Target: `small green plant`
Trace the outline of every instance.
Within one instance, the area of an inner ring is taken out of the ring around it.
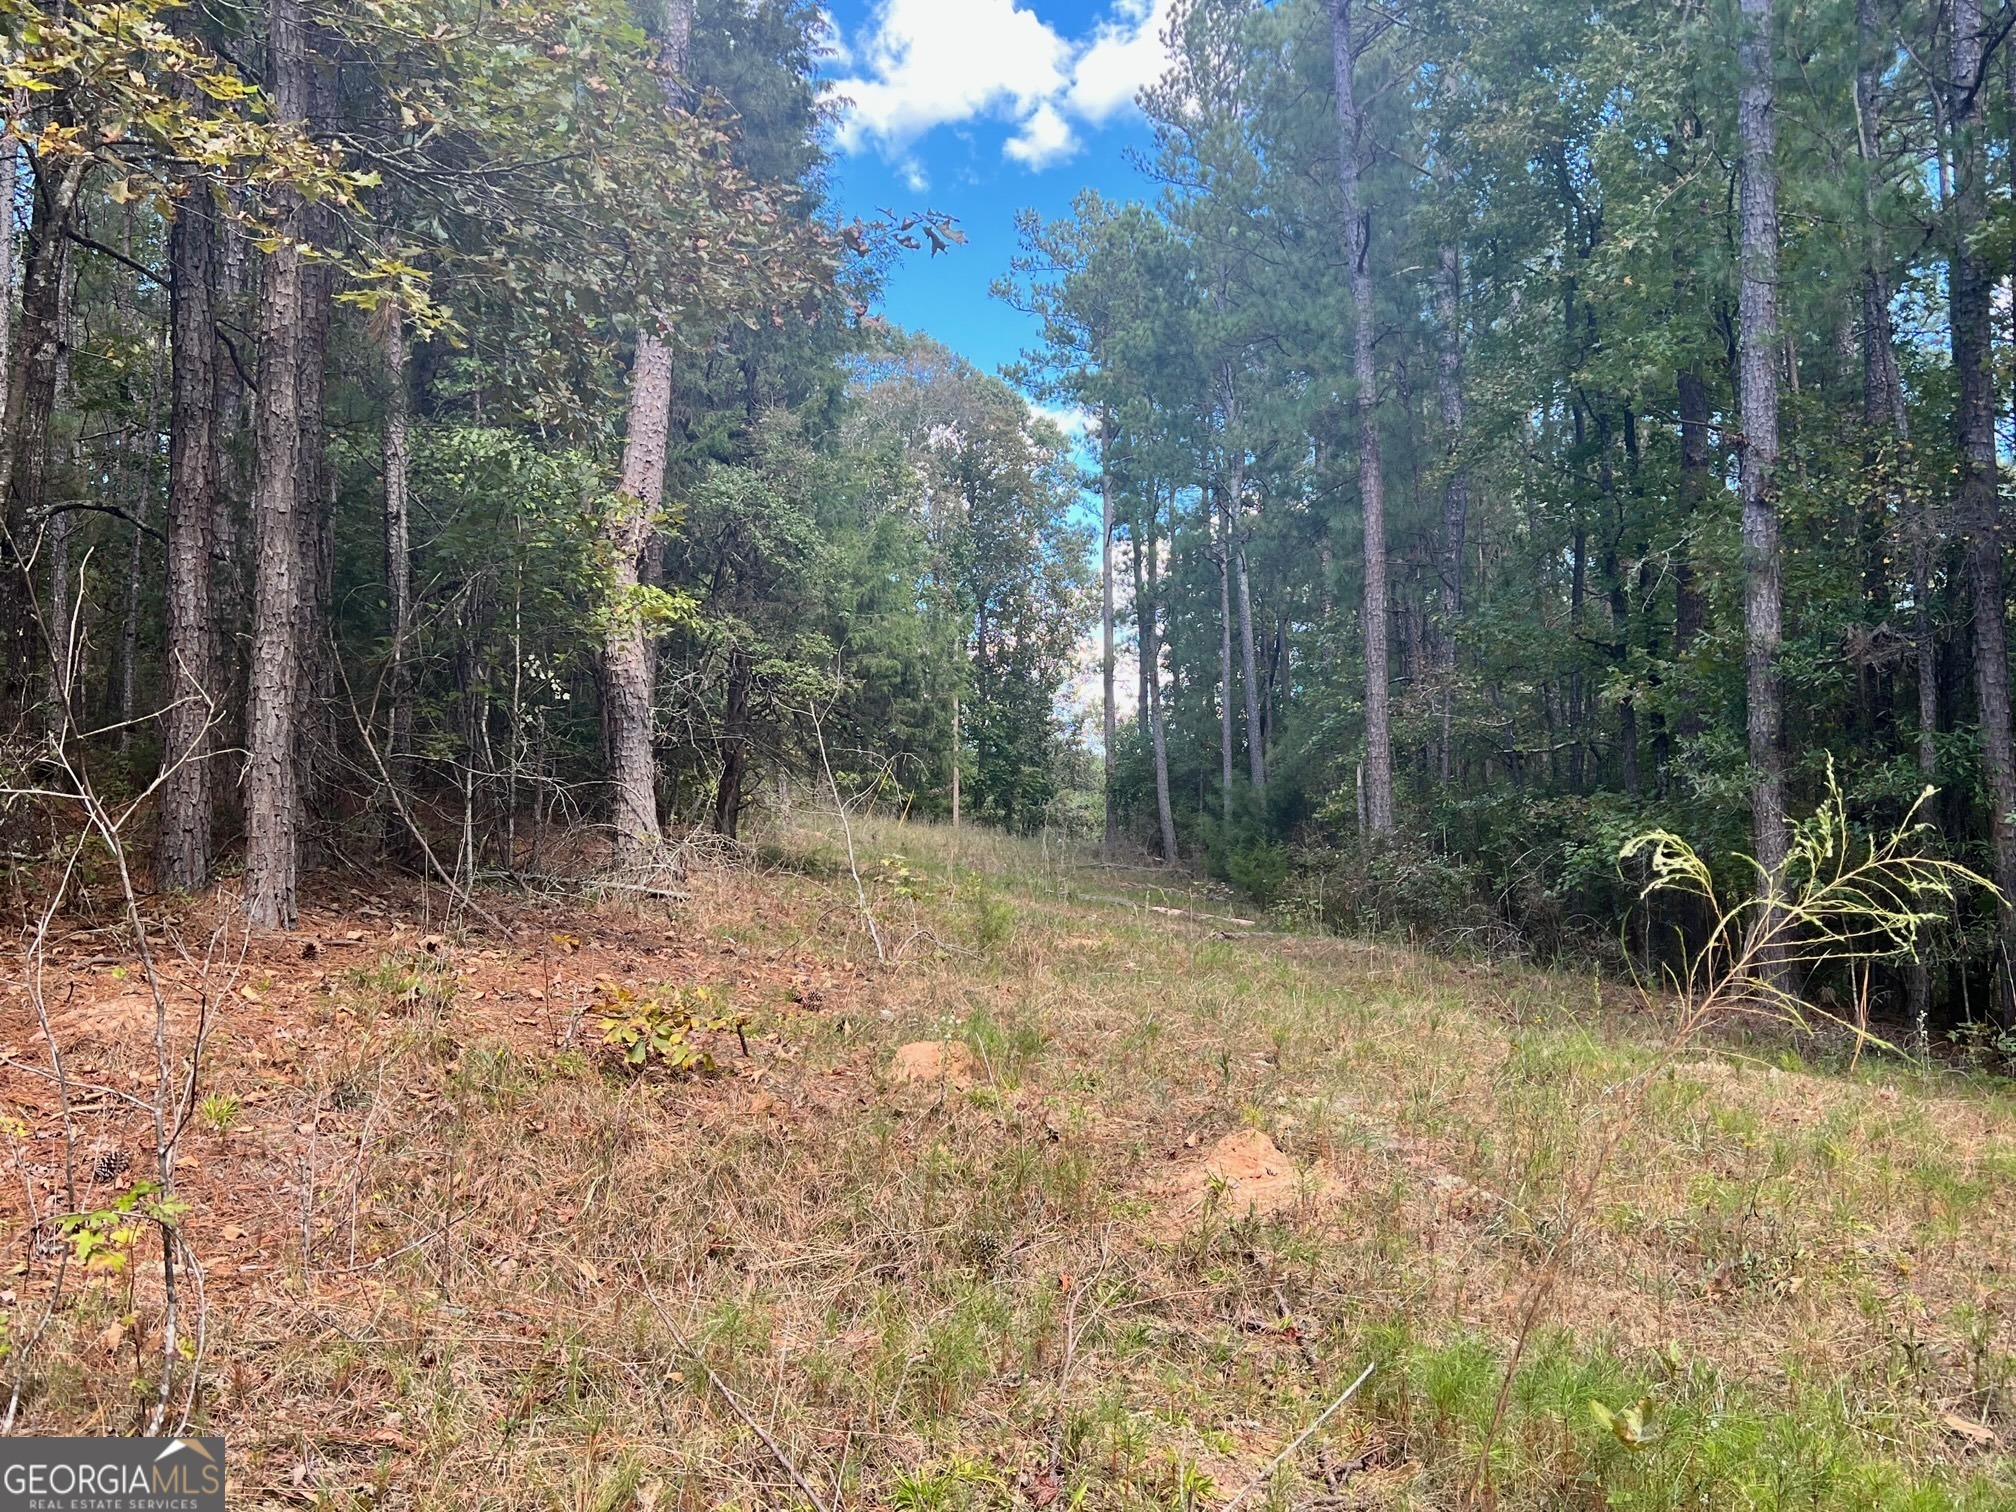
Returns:
[[[976,946],[983,955],[995,954],[1012,938],[1016,920],[1015,910],[1009,902],[991,893],[981,892],[973,894],[969,904]]]
[[[58,1225],[72,1252],[72,1258],[88,1275],[113,1277],[126,1271],[134,1247],[150,1226],[175,1227],[189,1206],[178,1199],[163,1197],[159,1183],[145,1179],[136,1183],[104,1209],[61,1216]]]
[[[906,858],[898,853],[878,858],[876,880],[896,898],[912,901],[922,900],[928,893],[926,879],[909,865]]]
[[[968,1459],[956,1457],[943,1463],[909,1472],[898,1477],[891,1491],[890,1505],[902,1512],[949,1512],[969,1505],[974,1491],[1001,1486],[1001,1478],[985,1466]]]
[[[198,1113],[205,1126],[213,1133],[220,1136],[227,1134],[236,1124],[242,1111],[242,1102],[236,1094],[214,1092],[205,1095],[199,1103]]]
[[[712,1054],[694,1043],[696,1035],[733,1031],[748,1052],[743,1032],[746,1021],[738,1014],[717,1009],[713,992],[703,987],[675,988],[667,998],[645,997],[623,986],[604,986],[603,1014],[598,1023],[603,1045],[618,1049],[627,1065],[642,1069],[654,1056],[676,1073],[713,1071],[716,1067]]]

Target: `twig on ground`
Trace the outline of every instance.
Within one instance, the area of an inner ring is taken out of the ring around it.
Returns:
[[[739,1402],[711,1366],[696,1354],[695,1359],[714,1388],[728,1404],[740,1421],[755,1434],[818,1512],[831,1512],[826,1504],[778,1443]]]
[[[643,1296],[670,1336],[676,1351],[692,1359],[742,1423],[755,1434],[817,1512],[833,1512],[774,1437],[746,1410],[696,1348],[686,1340],[667,1315],[650,1285],[641,1264],[637,1268]]]
[[[1298,1450],[1300,1446],[1352,1398],[1374,1371],[1375,1365],[1367,1365],[1358,1378],[1257,1474],[1219,1508],[1217,1512],[1230,1512],[1270,1478],[1276,1469]]]

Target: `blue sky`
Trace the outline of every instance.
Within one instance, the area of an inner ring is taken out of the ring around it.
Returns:
[[[1149,135],[1133,100],[1136,89],[1160,76],[1165,62],[1160,39],[1172,0],[828,0],[836,47],[824,70],[850,104],[838,135],[835,174],[838,202],[851,214],[928,208],[957,216],[970,241],[947,256],[911,255],[892,275],[883,311],[895,323],[931,334],[990,373],[1011,360],[1033,339],[1032,324],[987,293],[1016,250],[1014,215],[1025,207],[1058,218],[1086,185],[1114,197],[1146,197],[1153,190],[1128,166],[1125,149],[1146,147]]]

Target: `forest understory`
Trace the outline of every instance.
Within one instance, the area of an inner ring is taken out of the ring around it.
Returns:
[[[8,1111],[2,1388],[12,1432],[126,1434],[162,1421],[228,1437],[233,1504],[247,1507],[688,1508],[2005,1508],[2016,1504],[2016,1347],[2008,1221],[2016,1206],[2016,1101],[2005,1082],[1857,1050],[1851,1036],[1728,1029],[1676,1050],[1665,1004],[1583,976],[1261,928],[1224,897],[1164,870],[1100,864],[1092,851],[966,829],[799,814],[738,861],[697,862],[668,894],[452,895],[326,872],[304,891],[298,934],[247,933],[230,891],[143,903],[169,1055],[158,1056],[147,965],[102,884],[81,891],[0,1001],[0,1089]],[[176,1211],[149,1208],[160,1085],[189,1116],[174,1143]],[[173,1229],[178,1343],[167,1343],[161,1243]],[[665,1036],[630,1065],[625,1026]]]

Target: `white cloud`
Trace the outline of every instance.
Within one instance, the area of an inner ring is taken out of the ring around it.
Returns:
[[[1045,100],[1022,125],[1021,130],[1004,145],[1005,154],[1031,168],[1039,170],[1074,154],[1077,144],[1073,130],[1053,104]]]
[[[836,81],[834,92],[847,102],[839,135],[841,149],[856,152],[873,145],[917,179],[911,144],[936,127],[987,118],[1006,119],[1015,129],[1003,146],[1004,155],[1034,170],[1068,158],[1078,148],[1073,120],[1097,125],[1130,106],[1138,89],[1158,79],[1167,63],[1160,37],[1176,0],[1114,0],[1114,13],[1087,37],[1068,41],[1021,0],[879,0],[871,22],[849,51],[842,40],[837,56],[853,73]]]
[[[1168,52],[1163,40],[1176,0],[1123,0],[1114,18],[1101,26],[1076,60],[1067,101],[1074,114],[1096,124],[1133,105],[1138,90],[1158,81],[1168,64]]]
[[[870,34],[857,49],[861,73],[837,82],[836,91],[850,102],[841,131],[841,146],[854,151],[870,139],[899,150],[930,129],[1002,110],[1020,122],[1034,114],[1044,100],[1068,88],[1069,47],[1047,24],[1012,0],[881,0]]]

